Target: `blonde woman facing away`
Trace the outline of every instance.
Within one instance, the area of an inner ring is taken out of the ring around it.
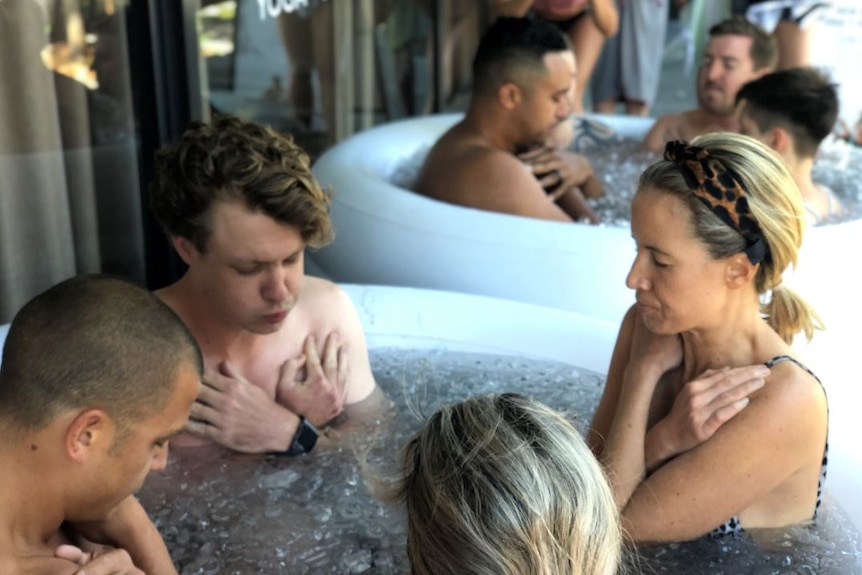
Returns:
[[[520,395],[508,393],[473,398],[439,409],[404,449],[403,476],[396,495],[407,505],[408,552],[413,575],[480,575],[613,575],[618,573],[621,550],[621,532],[612,494],[600,467],[576,429],[564,417],[540,403]]]
[[[791,354],[789,343],[798,331],[810,336],[820,323],[818,316],[795,294],[781,285],[782,272],[796,261],[805,223],[800,195],[788,171],[773,152],[755,140],[735,134],[719,133],[696,138],[692,144],[668,142],[663,160],[651,165],[641,176],[632,207],[632,231],[637,253],[626,284],[636,291],[637,304],[625,315],[613,355],[606,385],[587,440],[606,467],[627,536],[636,541],[674,541],[738,531],[810,522],[816,515],[826,469],[827,437],[827,402],[820,381]]]

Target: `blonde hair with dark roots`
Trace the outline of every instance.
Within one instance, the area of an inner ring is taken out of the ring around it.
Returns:
[[[207,241],[211,232],[209,218],[211,206],[215,200],[237,201],[251,210],[263,213],[281,223],[295,227],[305,242],[312,247],[321,247],[332,241],[333,235],[328,213],[330,198],[313,176],[309,157],[293,140],[290,135],[280,134],[267,125],[241,120],[231,116],[216,116],[210,124],[194,122],[178,142],[161,148],[155,155],[155,174],[150,187],[150,201],[157,220],[169,236],[183,237],[192,241],[199,252],[205,252]]]
[[[795,334],[802,331],[810,341],[815,329],[823,329],[822,319],[800,296],[782,284],[782,275],[789,266],[796,266],[805,224],[801,195],[792,177],[779,157],[769,148],[752,138],[732,133],[714,133],[695,138],[691,144],[704,148],[738,179],[747,192],[748,205],[761,230],[769,252],[768,257],[759,264],[754,283],[757,293],[762,295],[771,289],[771,297],[761,304],[761,312],[771,326],[785,342],[791,343]],[[745,241],[739,233],[727,225],[691,193],[678,167],[670,161],[662,160],[651,165],[640,176],[639,189],[650,187],[683,199],[691,210],[693,235],[704,244],[713,258],[720,259],[744,251]]]
[[[621,564],[622,538],[617,508],[602,469],[576,429],[564,417],[543,404],[517,394],[492,394],[441,407],[404,449],[401,480],[394,495],[406,504],[408,549],[413,575],[610,575],[617,574]]]

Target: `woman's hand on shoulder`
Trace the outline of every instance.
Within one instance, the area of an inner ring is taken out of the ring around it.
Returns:
[[[711,438],[724,424],[743,410],[749,404],[749,395],[762,387],[770,370],[761,363],[748,366],[718,370],[708,370],[695,379],[686,383],[676,398],[669,414],[648,431],[646,445],[647,469],[652,470],[668,459],[694,448]]]

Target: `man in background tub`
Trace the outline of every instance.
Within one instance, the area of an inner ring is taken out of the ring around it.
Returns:
[[[736,97],[741,133],[759,140],[777,152],[788,168],[801,193],[806,217],[811,225],[815,225],[840,214],[842,210],[841,202],[828,187],[815,183],[812,178],[812,171],[816,155],[821,142],[832,132],[837,120],[839,108],[838,97],[834,86],[819,72],[811,68],[795,68],[775,72],[748,83],[741,88]]]
[[[602,188],[585,157],[550,145],[552,135],[561,124],[570,121],[571,104],[570,97],[576,74],[574,55],[567,40],[557,27],[541,19],[499,17],[482,37],[473,62],[473,94],[464,118],[439,139],[430,151],[414,187],[418,193],[443,201],[479,209],[557,221],[598,221],[584,198],[601,196]]]
[[[684,112],[662,116],[655,123],[645,138],[644,144],[647,149],[657,152],[664,150],[666,142],[673,140],[690,141],[700,135],[713,132],[738,132],[738,123],[735,111],[735,100],[737,92],[743,85],[772,71],[776,64],[778,56],[777,46],[774,38],[761,28],[740,16],[736,16],[710,27],[709,38],[698,72],[697,81],[698,108]]]
[[[0,371],[0,500],[0,574],[177,575],[159,532],[133,494],[151,471],[161,471],[167,463],[168,440],[183,429],[200,384],[202,358],[193,337],[177,316],[150,292],[127,281],[101,276],[79,276],[52,287],[29,302],[16,315],[6,339]]]
[[[317,429],[338,416],[346,405],[363,401],[376,389],[360,321],[350,299],[335,283],[304,275],[304,248],[323,246],[333,238],[328,214],[329,198],[311,174],[309,157],[289,138],[266,126],[229,117],[216,117],[211,124],[194,123],[177,144],[166,146],[156,153],[155,176],[149,191],[155,215],[189,269],[179,281],[156,293],[186,322],[202,349],[206,367],[203,384],[186,429],[194,435],[242,452],[257,453],[301,454],[311,450],[317,439]]]

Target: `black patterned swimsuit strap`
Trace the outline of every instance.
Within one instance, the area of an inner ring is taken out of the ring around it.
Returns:
[[[766,367],[771,368],[775,365],[783,361],[789,361],[800,367],[802,369],[816,379],[821,386],[823,385],[821,381],[817,375],[813,373],[810,369],[794,357],[787,355],[778,355],[765,362]]]
[[[824,448],[824,452],[821,464],[821,471],[818,486],[814,517],[816,517],[822,503],[822,495],[827,473],[829,448],[828,433],[827,434],[827,440]],[[825,388],[817,375],[812,372],[809,368],[796,359],[788,355],[779,355],[769,360],[764,364],[771,369],[774,365],[783,361],[789,361],[795,364],[812,376],[821,386],[825,392]],[[827,404],[827,418],[828,416],[828,402]]]

